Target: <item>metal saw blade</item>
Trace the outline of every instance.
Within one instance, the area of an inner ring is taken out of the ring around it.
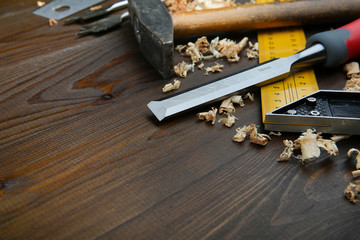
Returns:
[[[49,19],[61,20],[59,19],[61,19],[83,10],[94,5],[104,1],[105,0],[75,0],[77,1],[71,0],[53,0],[42,7],[32,12],[35,14]]]

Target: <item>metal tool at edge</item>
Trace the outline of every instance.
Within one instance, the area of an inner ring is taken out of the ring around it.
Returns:
[[[353,58],[360,56],[360,19],[358,19],[334,31],[328,31],[316,34],[309,38],[307,42],[308,47],[304,50],[288,57],[272,60],[236,74],[207,84],[193,89],[151,102],[147,105],[159,121],[192,108],[221,99],[229,95],[253,86],[262,86],[285,78],[294,70],[310,66],[316,64],[321,64],[325,67],[334,67],[340,65]]]

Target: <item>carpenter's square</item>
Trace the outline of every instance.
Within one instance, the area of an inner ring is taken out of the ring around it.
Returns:
[[[360,135],[360,92],[356,91],[326,90],[321,90],[286,105],[266,114],[265,117],[264,126],[266,130],[293,132],[301,132],[314,127],[318,132],[340,134]]]
[[[252,68],[222,79],[207,84],[191,90],[176,94],[176,95],[150,102],[148,106],[154,114],[160,121],[166,118],[201,105],[220,99],[255,85],[262,86],[278,80],[283,79],[289,75],[291,71],[316,64],[321,64],[326,67],[332,67],[343,64],[348,60],[356,57],[360,55],[360,18],[353,22],[333,31],[328,31],[316,34],[309,38],[307,44],[307,48],[300,52],[285,58],[281,58],[269,61]]]

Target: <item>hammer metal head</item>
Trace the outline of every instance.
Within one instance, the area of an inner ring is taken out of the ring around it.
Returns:
[[[144,56],[162,76],[164,78],[171,78],[173,75],[173,51],[174,45],[173,41],[174,35],[173,24],[172,19],[166,7],[161,0],[129,0],[129,8],[131,23],[132,26],[141,51]]]

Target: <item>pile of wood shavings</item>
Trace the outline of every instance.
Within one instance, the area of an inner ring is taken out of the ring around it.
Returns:
[[[182,77],[186,77],[189,71],[194,69],[191,67],[198,63],[198,69],[203,69],[204,65],[203,60],[215,58],[217,59],[225,57],[229,62],[237,62],[240,60],[239,53],[243,50],[247,43],[249,43],[249,49],[247,49],[247,55],[249,59],[258,58],[258,43],[253,44],[249,42],[247,37],[245,37],[239,42],[234,41],[226,38],[220,40],[219,37],[217,37],[209,42],[207,38],[204,36],[197,39],[196,43],[190,42],[186,45],[179,45],[174,49],[184,56],[191,58],[191,65],[184,62],[174,65],[174,71],[178,76]],[[206,67],[204,75],[208,75],[210,71],[211,72],[221,72],[224,66],[218,63],[215,65],[210,67]],[[186,68],[185,66],[190,66]]]
[[[229,128],[233,126],[236,120],[239,120],[233,114],[235,111],[235,107],[233,103],[238,104],[242,107],[246,106],[244,105],[244,99],[249,99],[254,102],[254,94],[250,93],[248,93],[243,96],[239,95],[235,95],[222,101],[222,102],[219,108],[219,114],[225,114],[227,118],[222,118],[217,122],[222,122],[225,126]],[[213,107],[210,111],[198,113],[197,116],[200,120],[205,120],[208,122],[210,122],[210,120],[213,125],[216,123],[216,115],[218,111],[218,109]]]
[[[232,0],[165,0],[164,3],[167,7],[170,12],[190,11],[207,9],[211,9],[227,7],[235,6],[236,5],[234,1]]]
[[[312,129],[307,129],[299,138],[294,141],[288,140],[283,141],[285,148],[283,152],[279,157],[278,161],[289,161],[295,149],[300,149],[302,154],[294,157],[299,160],[303,163],[303,164],[307,162],[312,161],[320,157],[321,150],[326,150],[329,154],[334,156],[338,155],[338,149],[334,140],[330,139],[324,139],[321,137],[321,133],[316,133],[316,130]]]

